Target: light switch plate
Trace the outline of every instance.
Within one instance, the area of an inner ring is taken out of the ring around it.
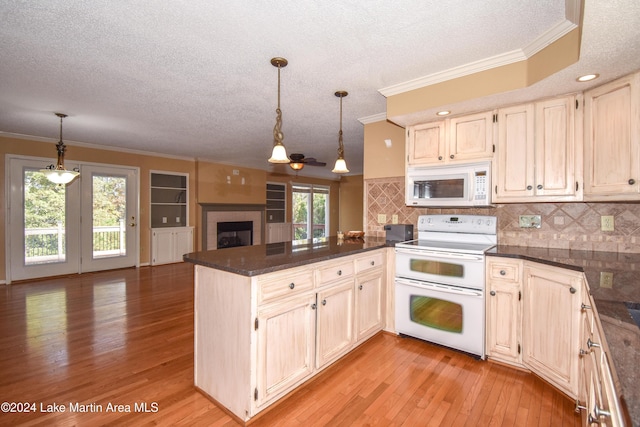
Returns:
[[[613,284],[613,273],[609,272],[601,272],[600,275],[600,287],[603,288],[612,288]]]
[[[614,216],[601,216],[601,231],[614,231]]]
[[[520,215],[519,218],[519,227],[522,228],[541,228],[541,215]]]

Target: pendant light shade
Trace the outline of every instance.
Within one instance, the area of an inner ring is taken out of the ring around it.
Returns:
[[[66,170],[64,164],[64,156],[66,149],[66,147],[62,139],[62,125],[63,119],[68,115],[60,113],[55,113],[60,119],[60,138],[58,144],[56,145],[57,153],[57,162],[56,166],[52,165],[39,171],[44,174],[48,180],[56,184],[65,185],[74,180],[79,174],[79,172],[72,170]]]
[[[283,144],[283,134],[281,130],[282,120],[282,113],[280,107],[280,68],[287,66],[288,62],[285,58],[276,57],[271,59],[271,64],[278,68],[278,100],[276,112],[276,123],[273,131],[274,143],[271,157],[268,160],[268,162],[285,164],[290,162],[290,159],[287,157],[286,150]]]
[[[348,92],[344,91],[335,91],[335,96],[340,98],[340,126],[338,142],[339,144],[338,153],[338,157],[335,164],[334,169],[331,171],[334,173],[349,173],[344,156],[343,132],[342,129],[342,99],[348,95]]]

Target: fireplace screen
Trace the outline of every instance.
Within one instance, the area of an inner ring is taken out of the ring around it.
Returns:
[[[252,221],[230,221],[226,222],[217,222],[217,247],[218,249],[242,246],[249,246],[253,244],[253,225]]]

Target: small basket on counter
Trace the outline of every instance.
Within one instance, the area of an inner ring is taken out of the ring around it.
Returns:
[[[345,238],[350,239],[362,239],[364,236],[364,231],[348,231],[343,234],[345,234]]]

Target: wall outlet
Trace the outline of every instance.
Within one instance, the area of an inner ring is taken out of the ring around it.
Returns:
[[[519,227],[522,228],[541,228],[541,215],[520,215],[519,218]]]
[[[167,223],[167,217],[162,217],[162,223],[165,224]]]
[[[180,223],[180,217],[176,217],[175,220],[176,218],[176,223]]]
[[[613,284],[613,273],[609,272],[601,272],[600,275],[600,287],[603,288],[612,288]]]
[[[384,222],[385,224],[387,220],[386,218],[386,214],[378,214],[378,223],[383,224]]]
[[[392,224],[398,224],[398,215],[394,214],[393,216],[392,214]]]
[[[601,231],[614,231],[614,216],[601,216]]]

